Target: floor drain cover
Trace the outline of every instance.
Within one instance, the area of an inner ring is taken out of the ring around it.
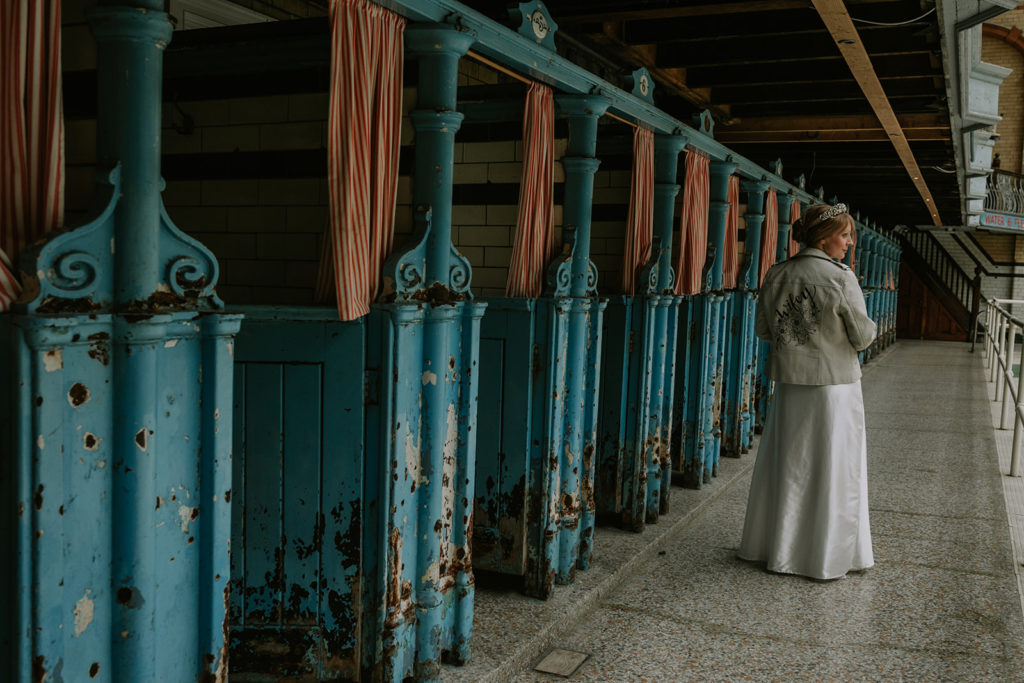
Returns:
[[[589,654],[560,649],[554,649],[547,655],[535,666],[535,670],[544,673],[548,673],[566,677],[571,676],[589,656]]]

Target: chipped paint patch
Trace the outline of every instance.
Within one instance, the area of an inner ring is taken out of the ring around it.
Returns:
[[[102,440],[90,432],[86,432],[83,441],[83,446],[85,450],[92,451],[98,450],[98,447]]]
[[[62,351],[61,349],[53,349],[43,354],[43,363],[46,372],[54,372],[63,368]]]
[[[421,582],[428,583],[436,583],[439,579],[439,566],[437,562],[434,562],[427,567],[426,571],[421,578]]]
[[[177,345],[179,340],[177,339],[169,339],[164,343],[163,347],[166,348],[173,348]]]
[[[94,609],[94,601],[88,597],[92,590],[86,589],[85,594],[76,603],[74,610],[74,636],[77,637],[81,635],[93,621]]]
[[[437,382],[437,375],[433,371],[425,370],[422,374],[422,385],[425,386],[429,384],[436,386]]]
[[[188,533],[190,524],[199,514],[199,507],[192,507],[182,504],[179,508],[178,512],[179,518],[179,525],[184,533]]]
[[[228,342],[227,345],[228,354],[233,357],[233,342]]]
[[[408,478],[417,483],[420,481],[420,467],[421,461],[420,446],[418,442],[413,442],[413,433],[407,433],[405,440],[406,472]]]
[[[42,434],[38,435],[36,443],[38,448],[41,450],[45,448],[45,441],[44,437]]]
[[[455,515],[455,499],[456,457],[458,446],[458,419],[457,408],[454,403],[449,403],[447,407],[446,424],[446,435],[442,455],[442,505],[441,509],[442,523],[440,543],[440,562],[449,568],[456,549],[452,540],[454,526],[452,522]]]

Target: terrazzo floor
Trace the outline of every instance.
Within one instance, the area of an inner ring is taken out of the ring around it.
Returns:
[[[571,586],[559,587],[550,601],[529,600],[511,589],[480,588],[477,593],[472,662],[465,667],[444,667],[443,681],[843,681],[1024,681],[1024,624],[1006,503],[983,359],[962,343],[901,341],[867,366],[863,384],[866,408],[870,507],[876,565],[869,571],[829,583],[773,574],[736,559],[754,451],[739,460],[723,460],[719,477],[701,491],[672,489],[672,513],[640,535],[600,528],[596,536],[597,563]],[[553,647],[589,653],[589,659],[568,679],[532,671],[537,661]]]

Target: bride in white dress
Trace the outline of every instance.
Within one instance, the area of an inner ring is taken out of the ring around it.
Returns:
[[[772,344],[767,370],[775,388],[754,466],[739,558],[765,563],[770,571],[830,580],[873,566],[868,510],[865,428],[858,352],[868,347],[876,334],[875,324],[867,315],[864,299],[854,273],[838,261],[854,243],[854,224],[844,204],[812,206],[793,226],[793,237],[804,246],[797,255],[769,269],[759,294],[756,324],[757,335]]]

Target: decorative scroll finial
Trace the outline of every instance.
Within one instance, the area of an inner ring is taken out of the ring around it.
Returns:
[[[547,266],[545,279],[546,283],[545,292],[546,296],[559,297],[570,296],[572,289],[572,266],[576,258],[577,234],[575,226],[564,226],[563,231],[563,239],[562,252]],[[598,276],[596,265],[588,258],[587,263],[586,286],[586,296],[595,296]]]
[[[627,84],[629,85],[631,94],[650,103],[654,102],[653,98],[654,82],[649,71],[645,67],[640,67],[627,76]]]
[[[651,255],[647,263],[642,267],[637,281],[644,289],[638,294],[660,294],[658,286],[661,264],[666,247],[662,246],[660,237],[656,235],[652,237]],[[674,284],[674,271],[669,267],[667,290],[671,291]]]
[[[814,194],[820,201],[824,202],[824,196],[825,192],[824,187],[820,187],[815,190]]]
[[[118,301],[116,275],[115,211],[121,198],[121,166],[101,171],[97,178],[98,191],[109,196],[105,206],[91,221],[74,229],[54,234],[24,250],[20,257],[20,268],[29,275],[24,289],[34,295],[25,304],[27,311],[44,314],[58,312],[85,312],[112,308],[152,310],[158,306],[170,309],[186,305],[214,309],[223,309],[223,303],[215,293],[219,272],[218,264],[211,251],[175,226],[161,203],[157,243],[151,247],[157,251],[162,270],[156,282],[156,288],[147,301]]]
[[[709,110],[705,110],[692,116],[693,127],[712,138],[714,137],[714,119]]]
[[[802,173],[796,177],[794,183],[798,188],[802,190],[806,190],[806,176]]]
[[[708,292],[712,291],[714,280],[714,265],[716,249],[713,245],[708,245],[706,252],[705,264],[703,269],[701,278],[703,285],[702,291]]]
[[[774,161],[770,163],[768,167],[770,172],[775,175],[781,177],[783,173],[783,163],[780,157]]]
[[[433,301],[468,300],[473,299],[470,287],[472,269],[470,263],[453,245],[449,244],[449,266],[444,282],[426,282],[428,244],[432,234],[432,210],[430,206],[418,206],[414,218],[414,243],[407,248],[396,250],[386,261],[382,270],[382,285],[380,298],[384,301],[393,300],[399,301],[423,298],[422,292],[430,290],[428,298]],[[443,288],[438,292],[434,292],[437,287]]]
[[[517,8],[509,9],[510,20],[516,25],[517,32],[525,37],[554,52],[556,49],[553,37],[558,28],[544,4],[538,0],[530,2],[520,3]]]

